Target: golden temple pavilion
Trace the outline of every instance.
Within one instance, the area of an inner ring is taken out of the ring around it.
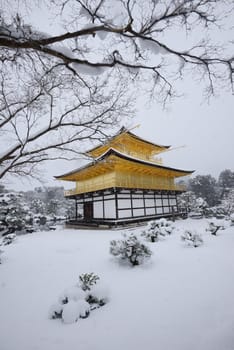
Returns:
[[[164,166],[158,155],[170,149],[170,146],[164,146],[153,143],[143,139],[123,127],[117,134],[106,142],[88,151],[87,154],[95,160],[82,167],[62,175],[55,177],[57,180],[75,181],[75,188],[65,192],[65,197],[75,200],[75,217],[69,221],[73,223],[107,224],[111,225],[155,219],[154,218],[175,216],[181,214],[177,202],[177,195],[186,190],[174,182],[177,178],[191,174],[193,171],[182,170]]]

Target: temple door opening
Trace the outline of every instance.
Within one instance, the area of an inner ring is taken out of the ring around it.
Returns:
[[[85,202],[84,205],[84,218],[85,220],[89,220],[93,219],[93,202]]]

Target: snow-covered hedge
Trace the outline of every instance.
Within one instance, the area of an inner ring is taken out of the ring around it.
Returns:
[[[60,318],[63,322],[67,324],[77,322],[79,318],[87,318],[92,310],[96,309],[104,305],[108,302],[108,291],[106,287],[102,285],[99,281],[99,277],[93,273],[86,273],[79,276],[79,283],[72,287],[65,290],[61,296],[59,297],[58,302],[51,306],[49,313],[49,318],[54,319]]]
[[[4,251],[0,249],[0,265],[2,263],[1,256],[2,253],[4,253]]]
[[[187,230],[181,235],[181,239],[185,242],[190,246],[198,247],[202,245],[203,244],[203,240],[200,234],[196,233],[196,231]]]
[[[233,226],[234,224],[234,213],[230,214],[231,225]]]
[[[130,234],[128,237],[126,234],[123,234],[123,239],[121,240],[112,240],[110,243],[110,253],[113,255],[118,257],[123,260],[127,260],[129,262],[134,266],[141,264],[145,261],[143,260],[150,258],[152,253],[148,247],[139,241],[139,240],[134,234]]]
[[[213,219],[209,221],[209,225],[207,229],[205,230],[208,231],[213,235],[216,235],[219,230],[224,230],[225,228],[225,222],[223,220],[219,220],[214,218]]]
[[[146,238],[146,240],[153,242],[155,242],[159,240],[160,236],[164,236],[172,233],[172,232],[174,228],[171,221],[164,219],[166,218],[160,218],[162,219],[151,221],[149,222],[145,231],[142,232],[142,236]]]
[[[16,234],[12,233],[10,234],[9,234],[3,237],[1,244],[2,245],[8,245],[12,243],[16,238]]]

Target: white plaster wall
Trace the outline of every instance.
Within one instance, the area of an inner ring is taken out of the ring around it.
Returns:
[[[155,208],[146,208],[146,215],[154,215],[155,213]]]
[[[94,202],[94,215],[93,213],[94,218],[103,218],[103,202],[101,201],[99,202]]]
[[[107,200],[109,201],[105,201],[104,204],[105,214],[105,218],[116,218],[116,209],[115,200]]]
[[[135,209],[133,210],[133,214],[134,218],[136,216],[144,216],[145,214],[144,213],[144,209]]]
[[[131,210],[126,210],[128,209],[124,210],[118,211],[118,215],[120,219],[121,218],[131,217],[132,213],[131,215]]]
[[[129,199],[119,199],[118,202],[118,208],[131,208],[131,200]]]
[[[174,198],[170,198],[170,203],[171,207],[172,205],[176,205],[176,199]]]
[[[111,199],[115,199],[115,195],[113,194],[109,194],[104,196],[106,197],[104,198]]]
[[[133,199],[133,208],[144,207],[144,203],[143,198],[141,199]]]
[[[146,207],[150,207],[155,206],[155,204],[154,199],[147,199],[146,197],[145,202]]]
[[[162,206],[162,200],[160,199],[156,199],[156,206]]]
[[[124,193],[120,193],[119,192],[118,197],[125,198],[129,198],[130,196],[130,191],[127,195],[127,193],[122,194]]]

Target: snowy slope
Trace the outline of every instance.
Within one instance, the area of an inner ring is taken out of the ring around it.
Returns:
[[[139,350],[143,349],[152,350],[234,350],[234,227],[228,228],[215,237],[205,231],[207,221],[187,219],[175,222],[177,232],[156,243],[147,243],[154,253],[151,260],[142,266],[132,267],[120,264],[109,254],[109,240],[121,237],[121,231],[81,230],[60,230],[20,236],[15,243],[4,248],[5,252],[0,267],[0,350],[63,350],[67,349],[94,350]],[[110,300],[105,306],[92,312],[87,319],[79,319],[77,323],[67,325],[58,320],[48,320],[48,310],[64,290],[77,282],[79,274],[94,271],[109,288]],[[195,228],[203,234],[204,245],[198,248],[186,247],[180,239],[181,229],[189,227]]]

